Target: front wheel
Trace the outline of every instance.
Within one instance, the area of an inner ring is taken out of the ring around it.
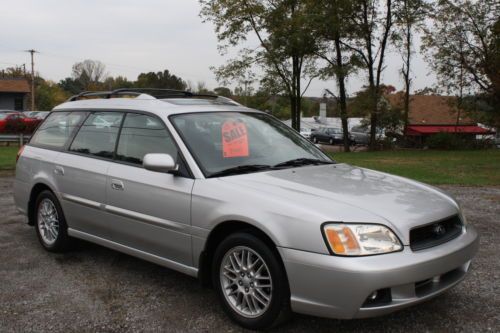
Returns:
[[[318,142],[318,141],[317,137],[313,137],[313,141],[312,139],[313,143],[317,144]]]
[[[334,145],[334,141],[331,137],[329,140],[329,144],[332,145]]]
[[[290,296],[288,282],[282,265],[275,252],[260,239],[249,233],[237,233],[229,236],[219,245],[215,253],[214,260],[213,280],[215,288],[225,311],[233,321],[246,328],[256,330],[269,328],[277,325],[288,318],[290,313],[289,300]]]

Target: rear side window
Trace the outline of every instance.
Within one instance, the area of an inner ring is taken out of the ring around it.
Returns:
[[[113,158],[114,151],[118,133],[123,117],[123,113],[115,112],[97,112],[90,115],[81,127],[74,139],[69,150],[74,152],[106,158]]]
[[[177,156],[177,149],[172,138],[160,120],[154,117],[140,114],[128,113],[124,121],[119,140],[116,159],[122,161],[142,165],[144,155],[151,153],[161,153],[170,154],[175,160]]]
[[[86,116],[86,112],[53,112],[41,125],[30,140],[30,144],[52,148],[56,148],[60,149],[64,147],[69,139]]]

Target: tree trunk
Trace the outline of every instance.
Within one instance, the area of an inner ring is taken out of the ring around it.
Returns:
[[[292,56],[292,83],[290,95],[291,103],[291,111],[292,127],[298,131],[300,131],[300,114],[301,102],[300,79],[299,56]]]
[[[409,123],[410,103],[410,97],[411,81],[410,76],[411,54],[411,42],[412,38],[411,31],[412,27],[410,19],[407,13],[406,18],[406,43],[405,66],[403,69],[403,74],[405,82],[404,108],[404,129],[406,129]],[[409,6],[408,1],[406,1],[404,6]]]
[[[346,98],[345,75],[343,65],[341,45],[340,41],[340,37],[338,34],[335,38],[336,57],[337,67],[337,75],[339,90],[339,99],[340,113],[343,131],[344,149],[345,152],[350,152],[350,145],[348,124],[347,105]]]

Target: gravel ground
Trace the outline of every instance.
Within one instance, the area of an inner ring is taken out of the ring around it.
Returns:
[[[201,288],[196,280],[171,270],[98,246],[82,242],[72,253],[56,254],[45,252],[38,243],[34,229],[25,224],[14,208],[12,196],[12,176],[0,174],[0,292],[0,332],[104,332],[171,331],[234,332],[242,330],[228,320],[222,311],[212,290]],[[276,331],[297,332],[328,332],[333,330],[347,332],[500,332],[500,187],[444,187],[462,202],[470,223],[477,227],[481,235],[481,249],[473,264],[471,273],[462,284],[437,298],[423,304],[387,316],[372,319],[343,321],[323,319],[296,314],[291,322]]]

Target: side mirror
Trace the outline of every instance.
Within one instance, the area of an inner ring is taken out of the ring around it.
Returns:
[[[151,171],[160,172],[166,172],[177,171],[178,166],[174,160],[171,155],[167,154],[157,153],[151,153],[145,155],[143,159],[143,164],[144,168]]]

